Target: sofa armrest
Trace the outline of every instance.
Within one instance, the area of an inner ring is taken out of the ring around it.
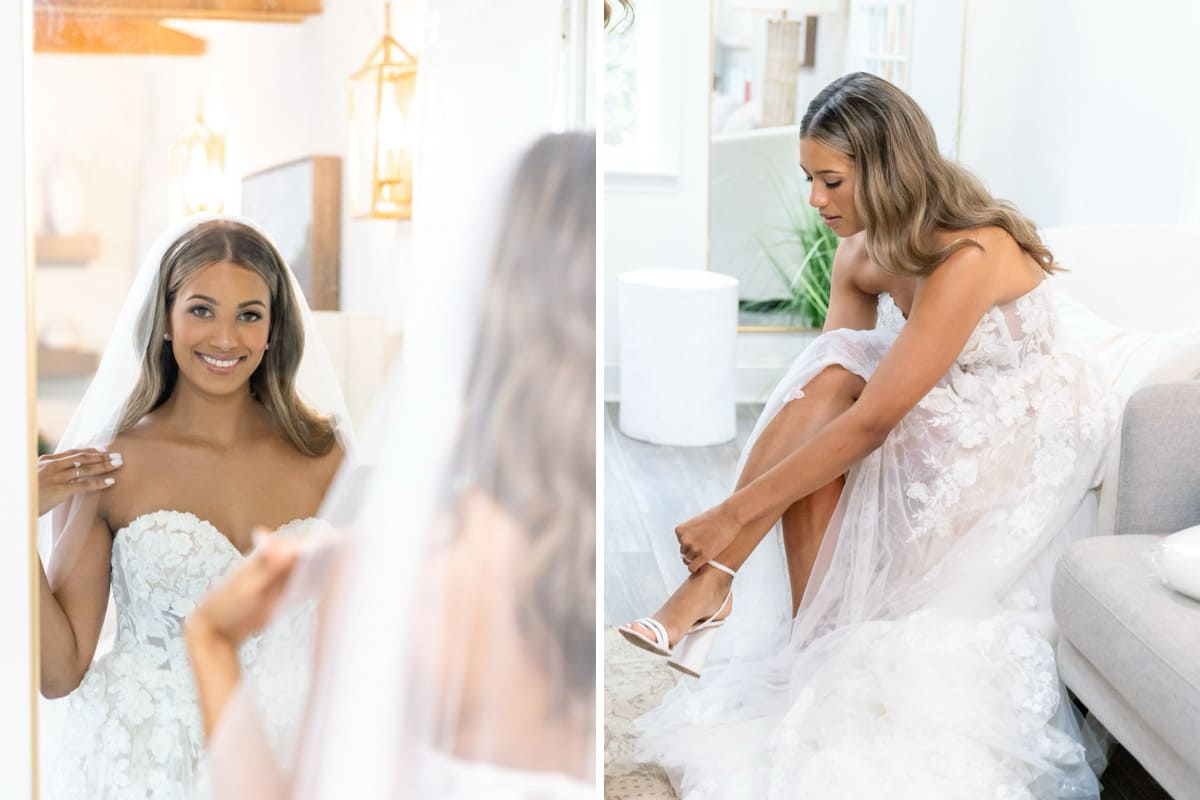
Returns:
[[[1119,534],[1152,534],[1173,532],[1200,523],[1200,382],[1150,385],[1135,392],[1126,405],[1122,425],[1119,472],[1114,531]]]

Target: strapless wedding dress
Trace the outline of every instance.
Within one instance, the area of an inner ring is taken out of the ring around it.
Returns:
[[[781,800],[785,798],[942,800],[1098,798],[1099,788],[1077,717],[1057,677],[1048,591],[1054,562],[1070,543],[1069,522],[1098,478],[1116,424],[1117,402],[1109,384],[1090,363],[1061,344],[1053,296],[1046,279],[1032,292],[986,312],[948,373],[900,422],[882,445],[849,471],[799,612],[793,620],[779,526],[751,557],[734,582],[734,613],[717,640],[736,652],[695,681],[681,681],[658,708],[641,718],[640,758],[663,765],[686,800]],[[787,402],[804,402],[804,386],[822,370],[836,364],[868,380],[907,323],[890,297],[883,295],[875,329],[825,332],[801,355],[768,403],[745,451]]]
[[[111,564],[111,587],[116,617],[116,635],[112,650],[95,661],[69,699],[62,744],[55,766],[52,797],[67,800],[197,800],[210,794],[202,760],[204,740],[196,690],[181,631],[185,620],[210,589],[222,582],[246,557],[214,525],[188,512],[163,510],[139,516],[113,536]],[[279,754],[291,752],[298,724],[298,713],[308,687],[315,613],[312,602],[289,611],[265,630],[244,643],[239,652],[245,682],[254,687],[264,730]],[[307,518],[289,522],[277,529],[277,536],[297,536],[326,526],[319,519]]]

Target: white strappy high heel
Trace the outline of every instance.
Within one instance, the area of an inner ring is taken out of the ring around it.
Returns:
[[[639,619],[618,629],[624,638],[632,644],[655,654],[668,657],[668,666],[690,676],[698,678],[717,630],[726,620],[717,618],[730,603],[732,596],[732,585],[718,609],[706,619],[695,624],[682,634],[672,649],[665,627],[656,619],[649,617]],[[706,564],[736,578],[736,571],[716,561],[708,560]],[[651,638],[632,628],[631,625],[640,625],[650,630],[655,635]]]

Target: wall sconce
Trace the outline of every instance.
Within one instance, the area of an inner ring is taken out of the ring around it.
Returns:
[[[205,123],[201,109],[190,132],[171,146],[168,161],[170,215],[174,219],[202,212],[221,213],[225,208],[226,183],[225,168],[225,141],[223,136],[216,133]]]
[[[350,140],[348,162],[352,216],[358,218],[410,219],[412,212],[412,149],[411,108],[416,85],[417,61],[390,33],[390,2],[385,7],[385,34],[362,68],[349,77]]]

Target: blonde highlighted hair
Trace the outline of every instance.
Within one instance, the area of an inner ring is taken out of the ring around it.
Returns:
[[[140,378],[122,410],[117,433],[131,429],[146,415],[165,403],[176,387],[179,371],[170,342],[164,339],[173,305],[180,288],[199,271],[218,262],[231,262],[259,274],[269,288],[270,300],[269,348],[250,379],[250,392],[263,406],[291,443],[301,452],[310,456],[325,455],[335,446],[336,438],[332,423],[306,406],[295,392],[295,378],[304,351],[304,333],[299,302],[291,286],[285,262],[272,243],[252,227],[230,220],[210,220],[191,228],[165,250],[159,266],[158,289],[140,313],[137,328],[139,341],[145,341]]]
[[[867,254],[879,267],[894,273],[925,277],[959,249],[983,246],[965,236],[940,247],[934,235],[942,231],[963,231],[986,226],[1002,227],[1047,273],[1058,271],[1051,252],[1037,234],[1036,226],[1011,203],[992,197],[980,180],[961,165],[940,155],[932,124],[914,100],[890,82],[869,73],[857,72],[842,76],[823,89],[810,103],[801,121],[800,134],[836,150],[853,160],[856,169],[855,206],[864,224]]]

